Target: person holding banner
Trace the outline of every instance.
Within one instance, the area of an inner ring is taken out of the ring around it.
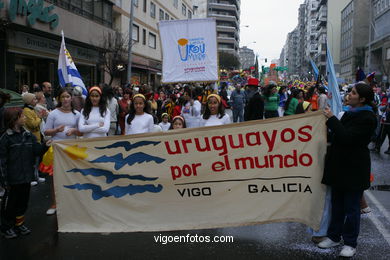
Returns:
[[[104,97],[102,95],[102,90],[98,86],[94,86],[89,89],[84,108],[81,111],[81,115],[78,123],[78,127],[79,131],[83,133],[85,138],[104,137],[106,136],[110,129],[110,124],[111,114],[109,109],[107,108],[108,104]]]
[[[373,90],[366,83],[357,83],[350,93],[348,103],[350,110],[345,113],[339,121],[333,114],[329,107],[324,110],[324,114],[328,119],[326,123],[331,132],[331,145],[328,150],[326,157],[324,173],[322,183],[331,186],[332,190],[332,213],[331,220],[326,239],[317,245],[321,248],[331,248],[339,245],[342,237],[344,241],[344,245],[340,253],[341,257],[352,257],[356,252],[357,240],[360,228],[360,200],[364,191],[370,187],[370,176],[371,168],[370,153],[368,149],[368,145],[374,132],[376,127],[375,104],[373,104],[374,96]]]
[[[125,119],[125,133],[126,135],[152,132],[154,128],[154,121],[153,117],[151,113],[150,103],[146,99],[146,97],[142,94],[137,94],[133,96],[133,101],[131,104],[129,113]]]
[[[69,88],[61,88],[57,97],[58,101],[57,108],[49,113],[47,120],[45,124],[45,130],[44,132],[45,136],[51,136],[53,141],[65,140],[70,139],[76,139],[76,136],[81,136],[82,134],[78,129],[78,123],[80,116],[80,112],[74,109],[72,103],[72,90]],[[54,186],[52,192],[53,203],[51,207],[47,210],[46,215],[54,215],[56,212],[56,207],[54,191]],[[52,165],[46,165],[49,170],[49,175],[53,175]],[[52,147],[48,152],[53,153]],[[41,164],[40,169],[43,170]]]
[[[231,122],[229,115],[225,114],[224,107],[222,103],[222,100],[220,96],[216,94],[212,94],[207,97],[207,104],[205,108],[205,111],[202,117],[200,122],[200,126],[214,126],[221,125],[230,124]]]

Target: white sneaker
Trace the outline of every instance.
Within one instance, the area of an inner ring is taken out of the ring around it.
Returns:
[[[29,184],[31,184],[31,186],[35,186],[39,184],[38,183],[37,181],[33,181]]]
[[[56,208],[49,208],[46,213],[46,215],[50,216],[48,215],[54,215],[56,212]]]
[[[39,182],[37,183],[42,183],[46,181],[46,179],[44,178],[39,177],[37,181]]]
[[[344,257],[351,257],[355,255],[356,251],[356,249],[350,246],[346,245],[344,245],[341,251],[339,256]]]
[[[333,247],[340,245],[340,242],[335,242],[329,238],[327,237],[326,239],[319,243],[318,244],[317,246],[320,248],[325,249]]]

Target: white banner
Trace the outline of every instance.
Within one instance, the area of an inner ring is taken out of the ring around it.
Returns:
[[[163,57],[163,69],[162,82],[165,83],[207,81],[218,81],[218,75],[217,43],[216,28],[216,21],[211,17],[206,19],[175,20],[173,21],[159,21],[159,27]]]
[[[175,230],[211,228],[272,222],[293,221],[303,223],[317,229],[321,219],[324,204],[325,186],[321,184],[326,146],[326,136],[325,119],[321,112],[286,117],[279,119],[262,120],[222,126],[175,130],[159,133],[89,139],[54,143],[54,174],[59,232],[114,232]]]

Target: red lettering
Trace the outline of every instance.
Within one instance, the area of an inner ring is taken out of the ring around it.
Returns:
[[[260,134],[259,132],[250,132],[252,133],[247,133],[246,136],[246,141],[249,146],[252,146],[261,145]],[[255,142],[253,143],[251,143],[251,136],[254,136],[255,138]]]
[[[171,167],[171,172],[172,178],[173,180],[177,180],[176,179],[181,177],[181,168],[178,166],[171,166],[170,169]]]
[[[207,137],[204,138],[205,142],[205,146],[204,148],[200,147],[199,138],[194,138],[197,151],[202,152],[211,151],[209,140],[209,138]]]
[[[312,165],[313,160],[310,154],[305,153],[305,154],[300,155],[299,160],[300,164],[307,167]],[[308,161],[309,162],[304,162],[304,158],[306,157]]]
[[[288,168],[293,167],[297,167],[298,165],[297,150],[293,150],[293,155],[286,155],[284,158],[284,166]],[[289,164],[289,159],[293,161],[290,163]]]
[[[233,140],[233,136],[231,135],[228,136],[230,144],[230,146],[232,149],[243,148],[244,148],[243,138],[242,134],[238,134],[238,136],[239,144],[237,145],[235,145]]]
[[[185,153],[189,153],[188,152],[187,144],[192,143],[192,139],[185,139],[183,140],[182,141],[182,145]]]
[[[218,161],[212,164],[212,170],[215,172],[220,172],[225,170],[225,168],[224,163],[223,163],[219,161]]]
[[[274,168],[275,167],[274,158],[278,158],[279,160],[279,168],[283,168],[283,156],[281,155],[269,155],[270,161],[270,168]]]
[[[277,130],[273,130],[272,133],[271,139],[270,139],[268,134],[267,132],[263,132],[264,137],[266,140],[268,147],[268,152],[271,152],[273,150],[275,143],[277,134]]]
[[[174,143],[175,143],[176,151],[173,151],[171,150],[169,142],[165,142],[166,150],[167,150],[168,154],[179,154],[181,153],[180,144],[179,146],[179,141],[175,140]]]
[[[306,129],[310,129],[308,130],[312,131],[312,126],[308,125],[302,127],[298,130],[298,134],[301,136],[298,136],[298,139],[302,142],[308,142],[312,139],[312,135],[308,132],[304,131]]]
[[[225,136],[214,136],[213,138],[212,136],[212,141],[214,149],[218,151],[223,151],[218,155],[223,155],[227,154],[228,150],[227,151],[227,146]],[[218,146],[217,142],[218,140],[220,141],[220,145]]]
[[[284,129],[281,133],[281,140],[284,142],[289,143],[287,142],[292,142],[295,138],[295,134],[294,130],[290,128],[288,128]],[[290,134],[290,138],[288,139],[286,138],[286,134],[288,133]]]

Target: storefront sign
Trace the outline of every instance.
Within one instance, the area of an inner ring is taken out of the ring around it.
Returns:
[[[53,40],[30,34],[21,32],[15,32],[15,34],[9,34],[9,46],[15,47],[37,51],[45,53],[53,54],[57,56],[60,49],[60,41]],[[69,44],[67,44],[67,48],[72,55],[73,58],[81,59],[93,63],[97,63],[99,60],[99,53],[97,50],[89,49]]]
[[[44,23],[49,23],[52,30],[57,27],[59,23],[59,16],[56,14],[48,14],[54,9],[54,5],[50,5],[44,8],[44,0],[10,0],[8,6],[8,15],[11,21],[14,21],[18,15],[27,16],[27,23],[32,26],[36,23],[37,20]],[[4,0],[0,0],[0,9],[4,8],[5,4]]]

